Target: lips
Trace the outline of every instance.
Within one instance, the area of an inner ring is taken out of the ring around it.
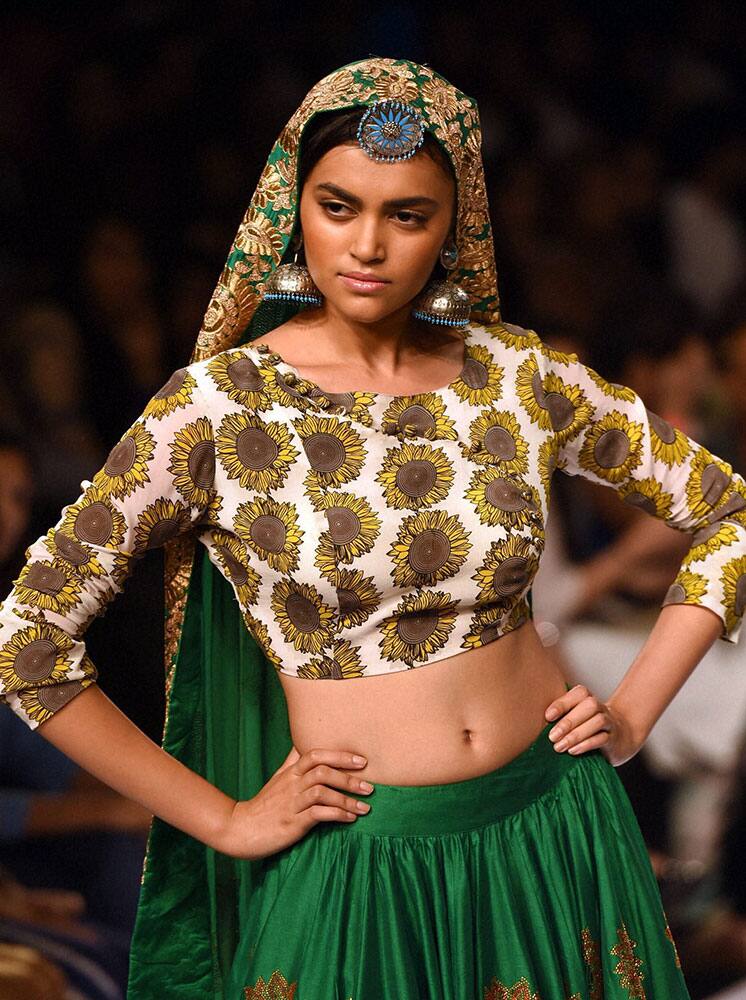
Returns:
[[[379,291],[385,287],[389,282],[371,275],[366,275],[360,272],[352,272],[339,275],[344,284],[353,291],[367,293]]]

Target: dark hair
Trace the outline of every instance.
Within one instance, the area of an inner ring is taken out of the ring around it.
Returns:
[[[299,161],[298,192],[301,192],[306,179],[316,164],[328,151],[337,146],[357,141],[357,131],[360,121],[367,109],[366,107],[355,107],[348,110],[318,113],[306,128],[302,137]],[[426,130],[423,143],[418,152],[423,152],[445,171],[457,187],[456,178],[450,158],[433,134]]]

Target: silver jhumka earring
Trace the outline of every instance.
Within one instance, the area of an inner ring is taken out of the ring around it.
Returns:
[[[439,325],[466,326],[469,322],[471,304],[469,296],[463,289],[449,281],[435,279],[428,283],[415,301],[412,312],[416,318]],[[455,243],[450,246],[441,248],[440,262],[447,271],[454,269],[459,256],[457,247]]]
[[[263,299],[273,301],[282,301],[298,303],[309,305],[322,305],[322,296],[312,279],[308,268],[304,265],[297,263],[298,254],[302,245],[302,233],[296,237],[293,245],[295,250],[293,262],[279,265],[268,277],[264,286]]]

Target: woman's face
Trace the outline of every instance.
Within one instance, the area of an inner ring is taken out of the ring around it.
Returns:
[[[409,159],[393,163],[374,161],[356,143],[334,147],[321,157],[307,176],[301,195],[300,215],[306,264],[327,305],[344,316],[360,322],[375,322],[409,306],[427,281],[452,228],[456,195],[454,182],[432,158],[421,151]],[[357,273],[377,279],[374,284],[361,284],[346,276]]]

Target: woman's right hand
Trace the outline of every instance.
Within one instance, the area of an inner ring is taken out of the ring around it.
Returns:
[[[293,747],[284,762],[253,798],[236,803],[225,834],[218,849],[233,857],[255,860],[274,854],[299,840],[318,822],[327,821],[353,822],[357,817],[369,811],[369,804],[353,797],[349,793],[369,794],[373,787],[347,770],[366,766],[366,759],[345,751],[324,749],[313,749],[301,754]]]

